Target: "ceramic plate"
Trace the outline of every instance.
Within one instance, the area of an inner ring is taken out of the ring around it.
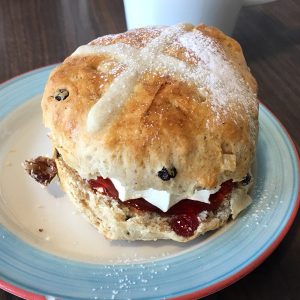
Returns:
[[[252,270],[272,252],[287,232],[294,218],[298,208],[299,172],[296,152],[286,132],[273,115],[261,104],[260,109],[260,131],[258,140],[256,173],[257,182],[252,192],[253,204],[235,220],[220,230],[209,234],[190,243],[182,244],[167,241],[149,242],[109,242],[96,232],[81,215],[76,213],[72,205],[55,183],[43,189],[25,174],[20,164],[23,160],[41,155],[50,155],[51,147],[47,137],[47,133],[42,124],[40,101],[45,83],[53,66],[49,66],[26,74],[2,84],[0,93],[0,272],[2,281],[0,286],[30,299],[38,299],[30,293],[53,296],[62,299],[157,299],[177,297],[200,297],[216,291],[234,282]],[[32,293],[22,292],[23,289]]]

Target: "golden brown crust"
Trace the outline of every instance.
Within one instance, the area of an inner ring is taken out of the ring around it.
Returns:
[[[246,64],[240,47],[238,43],[215,28],[201,25],[191,30],[210,38],[218,51],[239,75],[240,84],[244,90],[253,95],[247,103],[242,99],[226,99],[227,103],[216,111],[212,104],[210,93],[200,94],[194,82],[183,81],[172,74],[160,76],[152,72],[144,72],[134,88],[133,93],[117,113],[111,117],[104,129],[96,132],[87,132],[87,116],[92,107],[111,86],[115,78],[125,70],[126,66],[115,58],[106,54],[84,55],[74,55],[68,58],[52,72],[46,87],[42,103],[45,125],[51,129],[51,140],[69,166],[77,170],[82,177],[88,178],[100,175],[104,177],[116,178],[126,186],[139,190],[151,188],[179,193],[193,190],[197,187],[212,188],[228,179],[239,181],[246,175],[254,158],[258,111],[256,95],[257,85]],[[90,45],[110,45],[122,42],[137,48],[144,48],[150,40],[160,35],[163,28],[143,29],[97,39]],[[163,52],[182,61],[191,66],[202,64],[196,54],[183,47],[169,45]],[[157,176],[157,172],[163,167],[176,166],[177,176],[173,180],[163,181]],[[56,101],[53,97],[58,88],[66,88],[70,93],[65,101]]]

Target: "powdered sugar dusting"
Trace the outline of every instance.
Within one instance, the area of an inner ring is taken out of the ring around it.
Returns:
[[[145,295],[150,296],[154,294],[161,288],[157,284],[157,278],[162,278],[167,276],[169,270],[172,269],[172,266],[168,264],[158,265],[154,262],[148,264],[126,265],[120,268],[118,265],[104,265],[105,271],[104,280],[98,283],[95,283],[95,287],[93,287],[91,291],[94,296],[94,299],[101,299],[101,295],[106,294],[110,295],[111,299],[129,299],[132,295],[132,290],[138,289],[140,291],[144,292]],[[131,272],[134,267],[134,274]],[[91,274],[94,276],[97,274]]]
[[[110,55],[126,66],[124,71],[117,77],[114,80],[98,102],[92,107],[88,115],[87,124],[88,131],[95,132],[104,126],[124,105],[133,92],[136,85],[145,72],[151,72],[163,76],[168,75],[182,81],[194,84],[198,87],[199,94],[209,99],[212,108],[216,116],[216,121],[218,121],[220,112],[224,114],[231,110],[232,105],[238,104],[242,106],[246,112],[249,112],[249,107],[256,102],[256,96],[249,88],[239,73],[235,70],[233,66],[226,58],[222,50],[212,38],[204,35],[201,31],[193,29],[192,25],[182,24],[164,28],[158,36],[156,31],[154,38],[141,49],[135,47],[121,42],[112,44],[100,45],[91,44],[79,47],[72,55],[92,55],[103,54]],[[185,57],[189,56],[193,58],[194,64],[189,64],[185,61],[179,59],[166,54],[166,51],[171,44],[173,48],[185,48]]]
[[[212,109],[215,111],[217,121],[220,112],[226,113],[230,110],[232,110],[230,104],[234,103],[234,105],[238,104],[243,106],[246,112],[249,113],[249,105],[256,103],[256,96],[249,88],[232,63],[226,59],[222,50],[216,42],[199,31],[187,32],[179,38],[180,46],[184,46],[187,50],[192,52],[197,57],[199,62],[194,71],[195,83],[196,81],[199,87],[201,82],[206,87],[211,97],[210,101]]]

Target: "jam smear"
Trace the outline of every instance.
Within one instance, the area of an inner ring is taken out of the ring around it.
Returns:
[[[158,213],[162,216],[167,216],[171,217],[169,223],[172,229],[179,235],[185,237],[189,237],[193,235],[195,230],[198,228],[199,224],[198,214],[204,211],[216,211],[220,206],[228,194],[230,194],[234,186],[233,182],[230,180],[223,183],[217,193],[210,195],[210,204],[188,199],[184,199],[173,206],[166,212],[161,211],[160,209],[148,202],[142,198],[128,200],[120,203],[129,207],[132,207],[141,211],[154,212]],[[98,178],[90,180],[88,182],[92,189],[96,190],[100,188],[104,189],[102,193],[119,201],[118,192],[109,178],[96,177]]]
[[[88,180],[88,182],[91,188],[96,191],[98,188],[102,188],[103,190],[103,194],[113,198],[117,200],[119,195],[117,190],[114,186],[112,182],[109,178],[104,178],[99,176],[95,179]]]
[[[133,207],[137,209],[142,211],[155,212],[160,214],[164,214],[163,213],[160,209],[148,202],[143,198],[140,198],[136,199],[128,200],[124,202],[121,202],[127,206]]]
[[[174,231],[177,234],[184,237],[188,237],[192,236],[199,225],[199,221],[197,215],[193,214],[187,215],[189,214],[180,214],[180,215],[173,216],[169,222],[169,223],[171,227]]]

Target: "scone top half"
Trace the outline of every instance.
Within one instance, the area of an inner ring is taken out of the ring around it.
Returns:
[[[43,96],[42,105],[45,126],[50,128],[50,137],[54,146],[62,157],[66,164],[76,170],[83,179],[92,179],[98,176],[117,179],[125,187],[132,190],[145,190],[150,188],[176,194],[191,194],[198,189],[213,189],[228,180],[241,181],[249,171],[254,158],[258,115],[257,86],[245,62],[242,51],[238,43],[218,30],[202,25],[195,27],[188,24],[180,24],[175,26],[144,28],[99,38],[84,46],[80,47],[51,73]],[[162,180],[162,171],[172,175],[168,180]]]

